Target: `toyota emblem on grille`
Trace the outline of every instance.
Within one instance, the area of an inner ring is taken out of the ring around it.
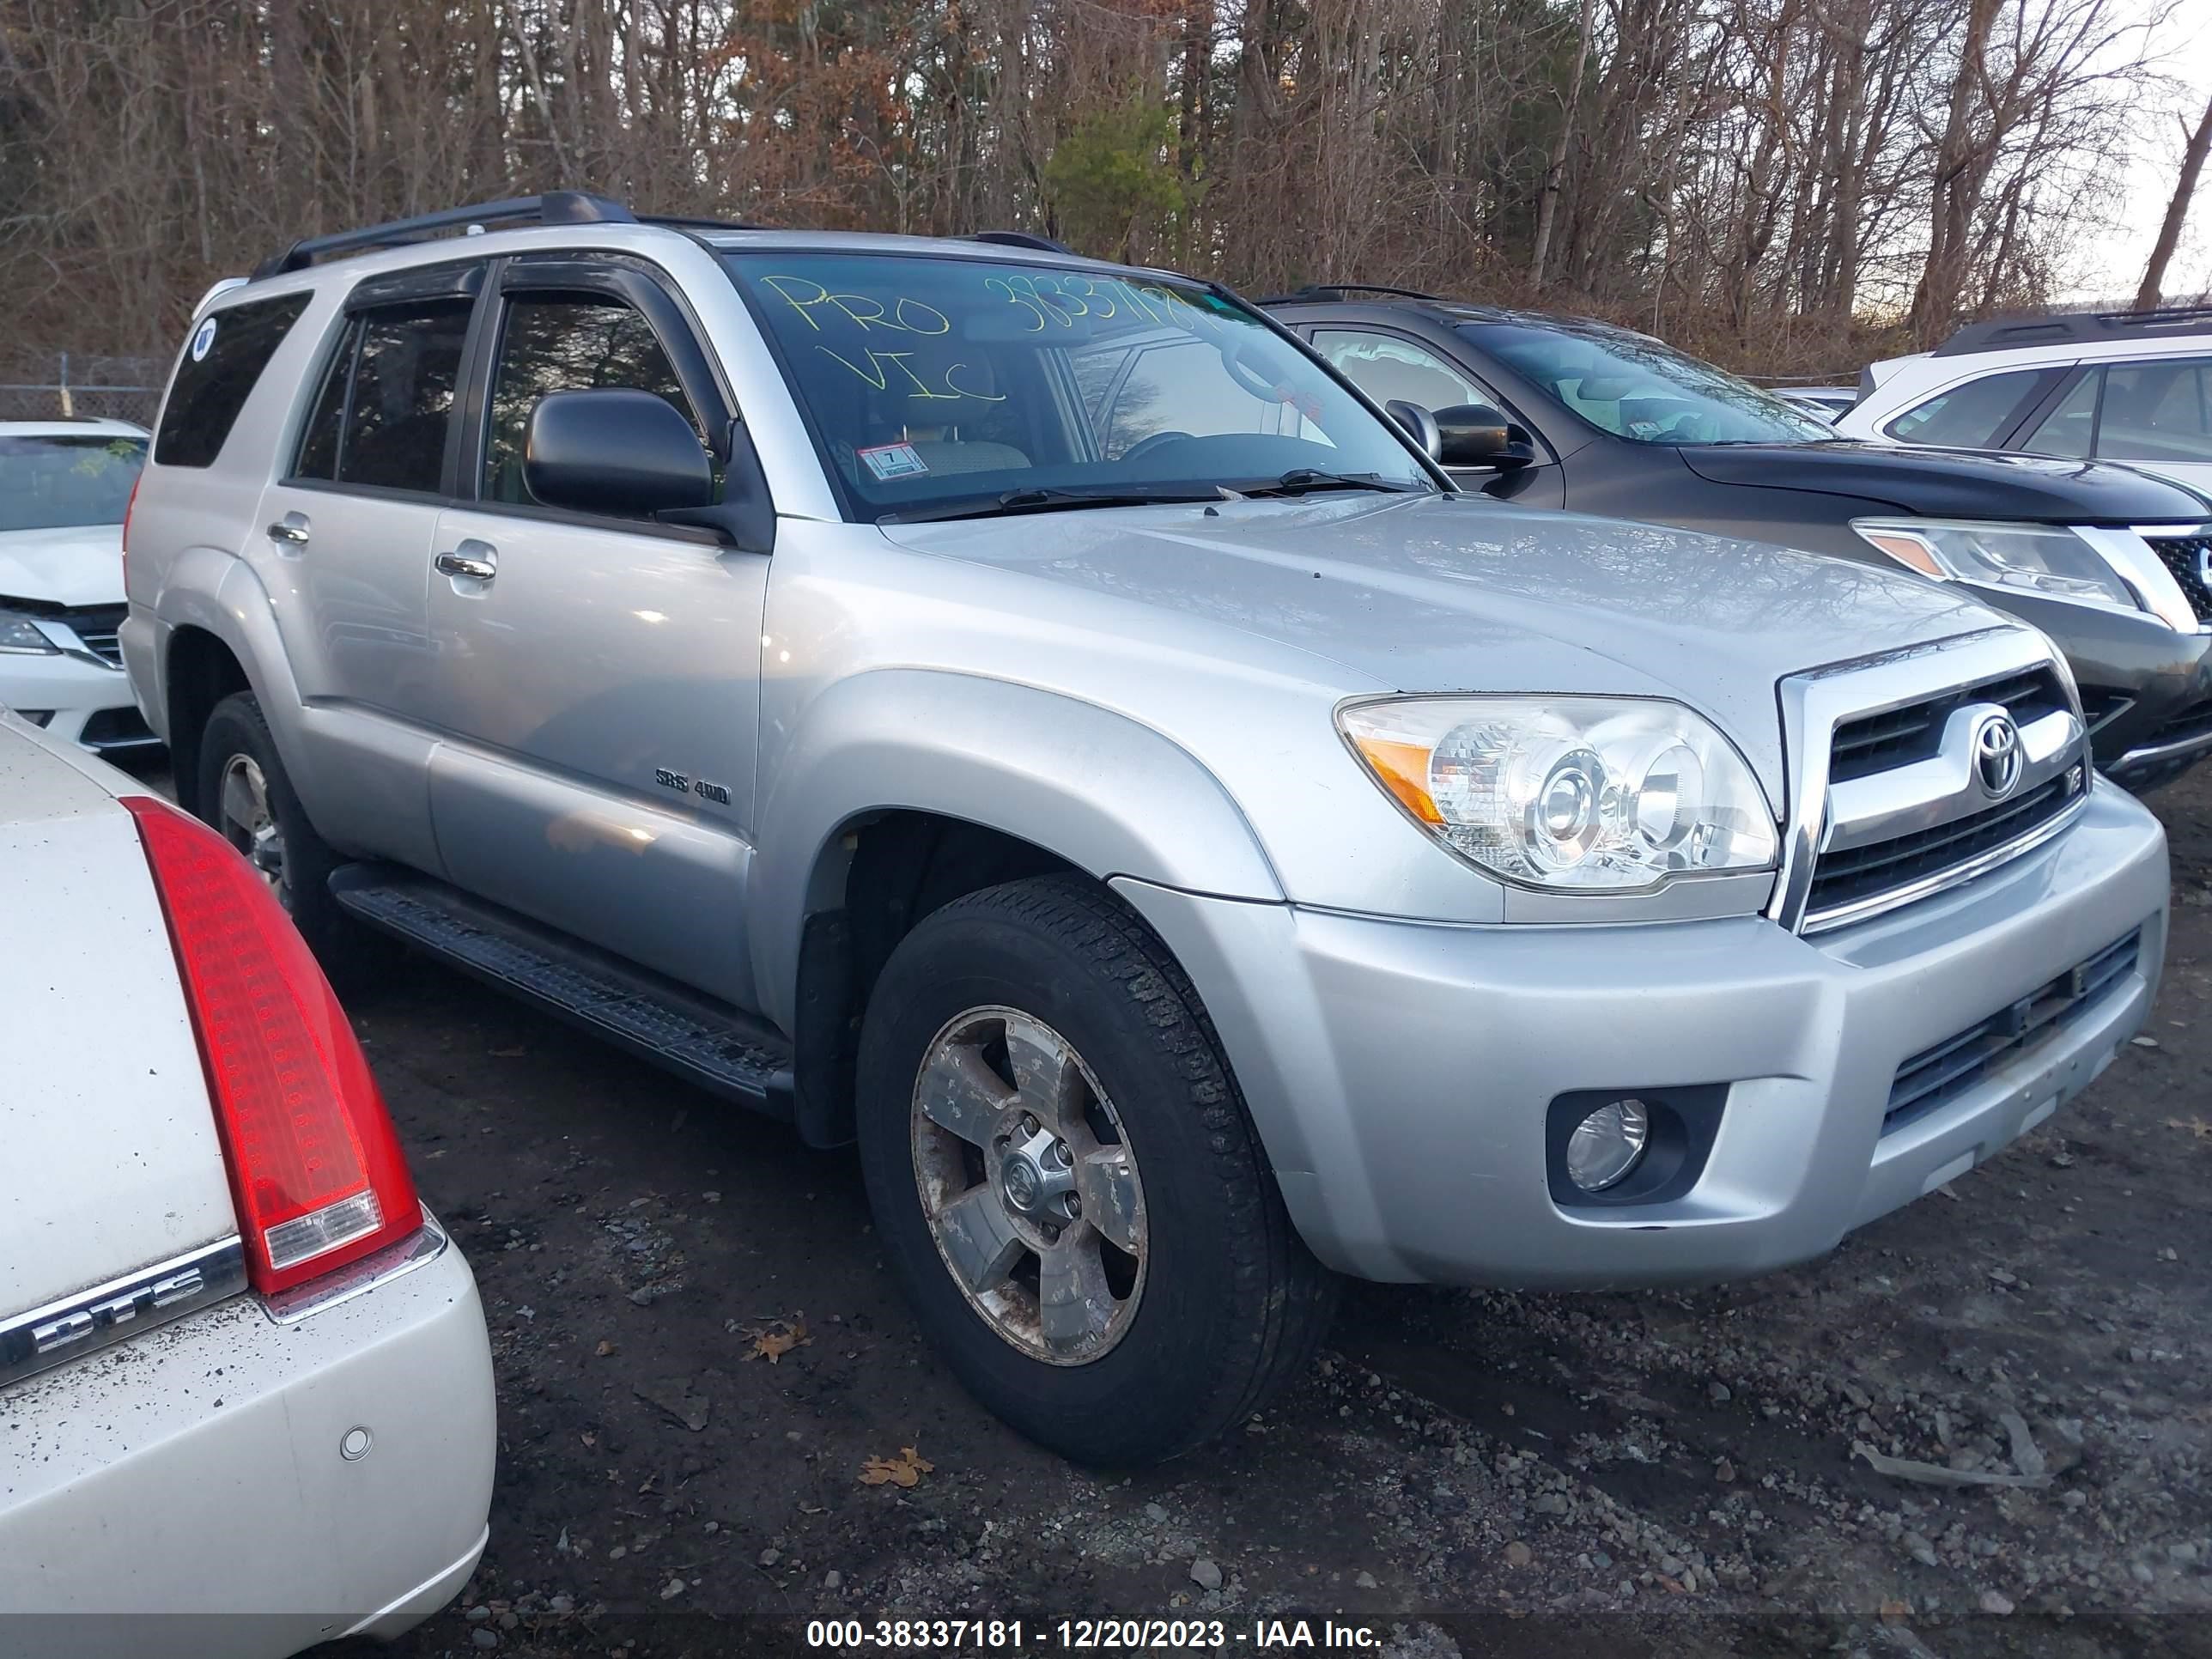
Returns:
[[[2212,542],[2209,542],[2198,550],[2196,566],[2197,577],[2199,584],[2209,589],[2212,589]]]
[[[1974,767],[1981,787],[1990,799],[2002,800],[2017,787],[2023,767],[2018,728],[2008,713],[1997,712],[1986,716],[1975,728],[1972,744]]]

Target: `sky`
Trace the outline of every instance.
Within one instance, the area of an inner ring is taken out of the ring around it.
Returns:
[[[2067,298],[2130,300],[2142,275],[2177,177],[2183,141],[2179,116],[2185,106],[2192,123],[2203,112],[2204,98],[2212,88],[2212,0],[2181,0],[2155,43],[2166,55],[2160,71],[2180,84],[2144,112],[2120,198],[2117,222],[2105,234],[2087,237],[2075,257]],[[2212,290],[2212,163],[2208,163],[2164,287],[2168,296]],[[2150,12],[2160,0],[2129,0],[2139,11]]]

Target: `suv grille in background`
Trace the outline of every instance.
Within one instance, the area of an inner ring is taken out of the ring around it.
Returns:
[[[2212,589],[2208,587],[2201,574],[2203,555],[2212,551],[2212,534],[2196,534],[2173,537],[2146,536],[2145,540],[2174,577],[2200,621],[2212,620]]]
[[[2054,671],[2045,666],[1981,685],[1954,690],[1921,702],[1844,721],[1837,726],[1831,745],[1830,782],[1849,781],[1929,757],[1936,752],[1946,721],[1953,710],[1967,702],[1990,702],[2005,706],[2017,724],[2023,725],[2069,706]]]
[[[2139,929],[2002,1011],[1902,1062],[1895,1076],[1882,1126],[1885,1135],[1971,1091],[1988,1074],[2038,1041],[2045,1032],[2061,1029],[2078,1018],[2137,966],[2140,940]]]
[[[127,605],[112,605],[61,610],[51,617],[70,629],[90,652],[111,665],[119,667],[122,662],[118,634],[121,623],[127,615]]]

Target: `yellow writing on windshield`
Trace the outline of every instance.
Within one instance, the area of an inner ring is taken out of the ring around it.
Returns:
[[[813,313],[818,308],[828,306],[865,331],[872,328],[928,336],[949,334],[951,320],[935,307],[907,296],[893,296],[888,309],[883,301],[866,295],[833,292],[823,284],[802,277],[766,275],[759,280],[787,301],[817,332],[823,325]]]
[[[816,349],[834,360],[877,391],[902,390],[908,398],[933,400],[958,400],[965,398],[991,403],[1006,401],[1006,394],[994,394],[963,387],[955,378],[971,366],[957,362],[940,370],[929,371],[936,378],[934,386],[913,367],[911,351],[866,350],[868,365],[866,368],[828,346],[817,344]]]

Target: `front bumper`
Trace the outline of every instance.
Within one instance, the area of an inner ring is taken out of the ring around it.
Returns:
[[[474,1279],[459,1249],[418,1245],[411,1267],[402,1246],[372,1261],[392,1275],[332,1274],[348,1297],[289,1307],[281,1324],[257,1297],[243,1296],[15,1385],[0,1398],[0,1607],[21,1650],[72,1656],[219,1652],[241,1659],[280,1656],[354,1632],[390,1636],[426,1616],[460,1589],[483,1548],[495,1449],[491,1356]],[[340,1448],[355,1429],[368,1431],[367,1453],[349,1458]]]
[[[1434,926],[1201,897],[1124,880],[1115,884],[1174,950],[1207,1004],[1302,1236],[1334,1267],[1372,1279],[1570,1289],[1716,1280],[1774,1269],[1823,1253],[1857,1228],[1985,1159],[2087,1085],[2147,1017],[2164,953],[2167,877],[2163,831],[2143,807],[2101,783],[2068,834],[1989,875],[1869,922],[1805,939],[1760,917],[1623,927]],[[1547,1109],[1562,1093],[1698,1089],[1725,1089],[1717,1128],[1693,1184],[1674,1196],[1599,1209],[1555,1202],[1548,1176]],[[2140,928],[2137,966],[1957,1097],[1884,1134],[1882,1123],[1900,1064],[2016,1003]]]
[[[158,748],[161,743],[140,717],[129,678],[124,672],[87,657],[18,655],[0,653],[0,703],[24,714],[64,741],[76,743],[106,756]]]

